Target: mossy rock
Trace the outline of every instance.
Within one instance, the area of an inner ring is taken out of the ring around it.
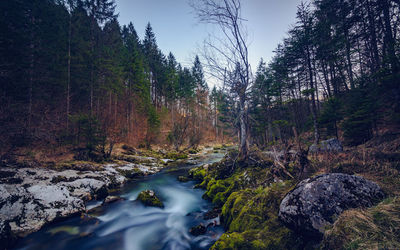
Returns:
[[[128,154],[134,155],[137,154],[137,151],[135,150],[136,149],[128,145],[124,144],[121,148],[126,151],[123,153]]]
[[[145,206],[150,206],[164,208],[164,206],[160,199],[158,198],[153,190],[145,190],[139,193],[137,200],[141,201]]]
[[[239,188],[240,184],[239,184],[237,176],[233,176],[233,177],[223,180],[216,180],[212,178],[207,184],[207,191],[203,196],[203,198],[207,199],[213,202],[213,204],[220,207],[224,204],[231,193]]]
[[[117,160],[119,160],[133,163],[140,164],[150,164],[158,161],[157,160],[157,159],[153,157],[147,156],[128,155],[127,155],[116,155],[115,158]]]
[[[125,177],[131,179],[144,176],[144,173],[140,170],[135,168],[130,170],[124,169],[117,169],[117,171],[123,175]]]
[[[210,249],[210,250],[231,249],[252,249],[251,242],[250,242],[240,233],[235,232],[231,233],[224,233],[219,239]]]
[[[168,153],[167,153],[165,157],[169,159],[176,160],[183,159],[187,159],[188,157],[189,156],[185,153],[171,152],[170,152]]]
[[[200,152],[200,151],[201,150],[192,148],[188,150],[188,153],[191,154],[196,154]]]
[[[187,177],[185,176],[178,176],[177,180],[178,178],[178,181],[183,182],[187,182],[191,180]]]
[[[189,232],[193,235],[196,236],[202,235],[206,233],[207,229],[204,225],[200,224],[200,225],[195,226],[191,228]]]
[[[206,176],[207,172],[206,174],[206,168],[205,170],[202,166],[200,167],[194,168],[189,171],[189,178],[191,178],[198,181],[203,181],[205,176]]]
[[[71,177],[67,178],[66,176],[58,175],[59,176],[55,176],[51,179],[51,183],[55,183],[54,184],[61,182],[72,182],[76,180],[78,178],[74,177]]]
[[[52,167],[53,168],[57,171],[71,170],[82,171],[100,171],[104,170],[104,167],[101,165],[97,163],[85,161],[70,161],[68,162],[62,162]]]
[[[141,156],[150,157],[158,159],[161,159],[165,157],[165,154],[159,151],[155,151],[150,149],[141,149],[139,153]]]
[[[272,184],[270,187],[254,189],[246,189],[237,191],[232,193],[224,204],[222,211],[222,219],[227,231],[214,245],[211,249],[302,249],[303,241],[296,233],[286,227],[279,221],[278,216],[279,206],[280,202],[286,193],[292,186],[290,182]]]
[[[222,219],[225,225],[229,228],[229,226],[233,220],[233,219],[237,218],[242,209],[247,203],[255,193],[251,190],[250,189],[246,189],[238,192],[233,192],[228,198],[226,202],[222,208]]]
[[[251,161],[234,162],[236,152],[232,152],[220,162],[212,164],[206,168],[202,167],[195,168],[190,171],[190,176],[194,179],[202,182],[195,186],[207,189],[202,197],[213,202],[216,207],[222,207],[221,220],[227,231],[221,237],[210,249],[300,249],[304,246],[302,238],[293,231],[284,226],[278,218],[279,208],[280,202],[286,194],[294,185],[293,181],[276,182],[276,177],[271,171],[273,164],[260,158],[257,154],[254,153]]]

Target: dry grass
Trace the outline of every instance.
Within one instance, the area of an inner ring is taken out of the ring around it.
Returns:
[[[370,141],[366,144],[351,148],[345,148],[345,152],[334,154],[318,154],[320,155],[310,157],[310,160],[314,174],[331,173],[343,173],[360,175],[379,184],[386,194],[390,196],[400,196],[400,136],[396,136],[387,141],[383,141],[380,137]]]
[[[357,209],[345,211],[334,224],[332,228],[326,231],[322,245],[324,249],[400,249],[400,197],[386,199],[376,206],[368,209]]]

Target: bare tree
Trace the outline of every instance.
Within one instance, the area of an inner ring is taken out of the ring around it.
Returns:
[[[247,158],[248,152],[248,130],[247,117],[248,115],[246,106],[247,96],[246,94],[251,80],[251,71],[248,56],[248,49],[247,32],[243,24],[244,20],[241,15],[241,5],[240,0],[198,0],[190,2],[200,22],[211,24],[218,26],[220,30],[220,35],[210,35],[204,44],[203,52],[203,56],[208,63],[207,66],[210,74],[220,80],[223,80],[227,71],[228,75],[228,83],[231,92],[237,96],[238,100],[239,112],[238,116],[239,124],[239,147],[240,157]]]

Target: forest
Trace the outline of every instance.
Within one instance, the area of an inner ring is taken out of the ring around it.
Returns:
[[[252,49],[247,37],[246,17],[242,16],[242,0],[210,0],[188,1],[199,22],[219,28],[222,36],[205,41],[204,47],[188,66],[179,63],[172,52],[160,50],[150,21],[146,27],[134,27],[135,18],[127,25],[119,24],[115,0],[9,0],[0,2],[0,191],[0,249],[18,249],[30,244],[35,249],[49,249],[64,234],[59,249],[69,249],[77,244],[79,249],[89,249],[104,243],[106,248],[133,249],[400,249],[400,49],[400,0],[314,0],[298,4],[295,22],[288,28],[285,38],[277,45],[271,60],[260,59],[259,65],[250,65],[248,51]],[[129,201],[137,212],[129,217],[134,224],[125,227],[117,220],[109,222],[102,219],[114,211],[125,217]],[[181,204],[177,223],[159,229],[151,221],[178,215],[168,209],[171,203]],[[85,219],[84,227],[71,219],[45,230],[41,227],[78,213]],[[141,228],[152,235],[170,235],[150,242],[135,236]],[[162,214],[158,219],[147,217],[149,211]],[[125,183],[140,183],[128,192]],[[113,232],[112,222],[124,228]],[[145,31],[142,39],[137,35],[138,28]],[[133,238],[130,242],[119,240],[127,235]],[[101,204],[89,209],[89,202]],[[150,219],[141,224],[140,216]],[[193,193],[201,188],[205,194]],[[171,229],[180,232],[171,236]],[[17,206],[22,213],[13,212]]]
[[[148,147],[152,144],[166,142],[179,146],[183,143],[181,136],[190,138],[189,144],[198,145],[202,132],[213,124],[206,122],[213,114],[208,99],[209,90],[205,81],[201,62],[198,57],[193,58],[193,66],[188,68],[180,66],[171,52],[167,56],[158,48],[155,35],[150,23],[145,28],[145,38],[140,40],[132,23],[121,27],[118,22],[114,3],[109,1],[14,1],[2,3],[2,72],[1,98],[2,144],[11,146],[1,150],[5,152],[19,146],[32,145],[82,145],[91,150],[122,141],[136,146],[141,145]],[[182,134],[168,134],[165,130],[180,130],[181,126],[188,127],[190,121],[190,128]],[[215,133],[209,133],[209,137],[216,137]],[[218,95],[214,89],[213,96]]]

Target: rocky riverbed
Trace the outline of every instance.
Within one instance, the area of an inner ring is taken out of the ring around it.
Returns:
[[[171,160],[140,156],[130,156],[129,161],[119,161],[113,164],[97,164],[85,162],[76,162],[68,164],[62,164],[52,168],[48,167],[30,167],[13,164],[3,165],[0,171],[0,224],[2,247],[6,244],[10,238],[21,237],[38,230],[44,225],[57,219],[86,211],[86,202],[92,200],[103,200],[111,190],[120,188],[124,183],[133,178],[157,173]]]

